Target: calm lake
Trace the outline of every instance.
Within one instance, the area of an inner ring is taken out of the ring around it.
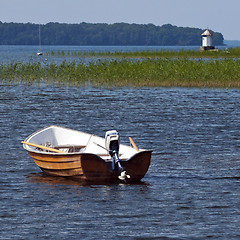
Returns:
[[[30,46],[0,45],[0,52],[1,54],[0,59],[0,63],[21,62],[25,63],[28,62],[32,63],[35,62],[40,62],[44,64],[50,63],[52,62],[56,63],[60,63],[64,60],[67,61],[86,62],[98,60],[99,59],[94,59],[90,57],[85,58],[70,56],[72,57],[66,56],[68,52],[70,53],[79,52],[83,53],[88,52],[102,52],[106,51],[113,52],[141,51],[170,50],[177,51],[182,49],[191,50],[198,50],[199,48],[198,46],[180,47],[175,46],[171,47],[157,46],[42,46],[41,51],[42,49],[43,55],[41,56],[37,56],[38,46]],[[65,52],[65,56],[60,53]],[[50,55],[53,51],[54,55]]]
[[[147,88],[126,88],[112,89],[59,87],[43,84],[35,86],[1,83],[0,90],[0,133],[1,141],[0,169],[1,173],[0,198],[0,239],[137,239],[240,239],[240,114],[240,89]],[[45,176],[22,148],[20,141],[38,129],[52,124],[59,125],[95,134],[104,137],[106,130],[115,129],[119,131],[122,143],[129,144],[127,136],[131,136],[139,147],[153,149],[151,164],[148,172],[140,184],[130,184],[88,185],[61,178]],[[17,59],[13,52],[11,59]],[[0,62],[6,61],[1,57]]]

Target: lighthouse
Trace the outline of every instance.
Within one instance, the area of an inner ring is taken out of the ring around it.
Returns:
[[[201,34],[202,36],[202,46],[199,48],[202,50],[208,50],[215,49],[215,48],[212,44],[212,33],[207,29]]]

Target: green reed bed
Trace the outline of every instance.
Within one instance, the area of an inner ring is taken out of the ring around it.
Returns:
[[[149,86],[147,87],[160,86],[165,86],[170,87],[174,86],[185,87],[201,87],[240,88],[240,60],[229,59],[208,61],[200,60],[178,59],[163,59],[153,60],[149,59],[136,61],[124,60],[90,62],[89,64],[63,61],[61,64],[52,63],[45,65],[38,63],[18,63],[4,64],[0,65],[0,80],[9,82],[20,81],[30,84],[42,81],[58,84],[71,85],[79,85],[83,86],[89,84],[93,86],[110,87],[119,87],[123,86],[138,87]]]
[[[112,52],[108,51],[104,52],[96,52],[92,51],[88,52],[76,51],[52,51],[50,52],[50,56],[59,57],[93,57],[116,58],[143,58],[141,59],[150,58],[239,58],[240,56],[240,48],[229,48],[231,49],[223,50],[203,51],[189,50],[185,50],[183,49],[178,51],[160,50],[156,50],[149,51],[151,50],[141,51],[134,51],[122,52],[118,51]]]

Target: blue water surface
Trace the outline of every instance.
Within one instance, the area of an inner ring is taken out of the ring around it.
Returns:
[[[0,84],[0,173],[0,239],[134,239],[240,239],[240,132],[240,90],[236,89],[153,88],[114,88],[110,89],[86,87],[59,87],[42,83],[38,85],[25,85],[5,82]],[[36,130],[52,124],[59,125],[95,134],[104,137],[106,130],[115,129],[119,131],[122,143],[129,144],[128,137],[131,136],[140,148],[153,149],[151,164],[148,172],[140,184],[84,184],[67,179],[45,176],[23,149],[20,142]],[[9,59],[2,60],[8,50],[8,46],[0,46],[2,56],[0,61],[10,61],[18,59],[31,57],[35,52],[35,46],[22,47],[10,46]],[[15,53],[11,52],[15,48]]]

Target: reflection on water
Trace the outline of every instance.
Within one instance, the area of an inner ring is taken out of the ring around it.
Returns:
[[[26,176],[28,182],[33,183],[44,183],[48,185],[60,185],[60,184],[76,186],[89,186],[91,185],[85,182],[74,181],[73,179],[61,177],[56,177],[50,176],[46,174],[42,173],[30,173],[30,174]]]
[[[44,183],[48,185],[62,185],[60,184],[67,185],[77,186],[79,187],[84,186],[103,185],[114,185],[114,184],[107,182],[89,182],[77,180],[73,178],[69,177],[58,177],[50,176],[44,173],[40,172],[41,173],[31,173],[27,175],[26,174],[27,181],[29,181],[31,183]],[[131,185],[145,185],[149,184],[142,181],[135,183],[131,183]],[[129,184],[122,183],[122,184],[127,185]],[[120,184],[115,184],[118,185]]]

